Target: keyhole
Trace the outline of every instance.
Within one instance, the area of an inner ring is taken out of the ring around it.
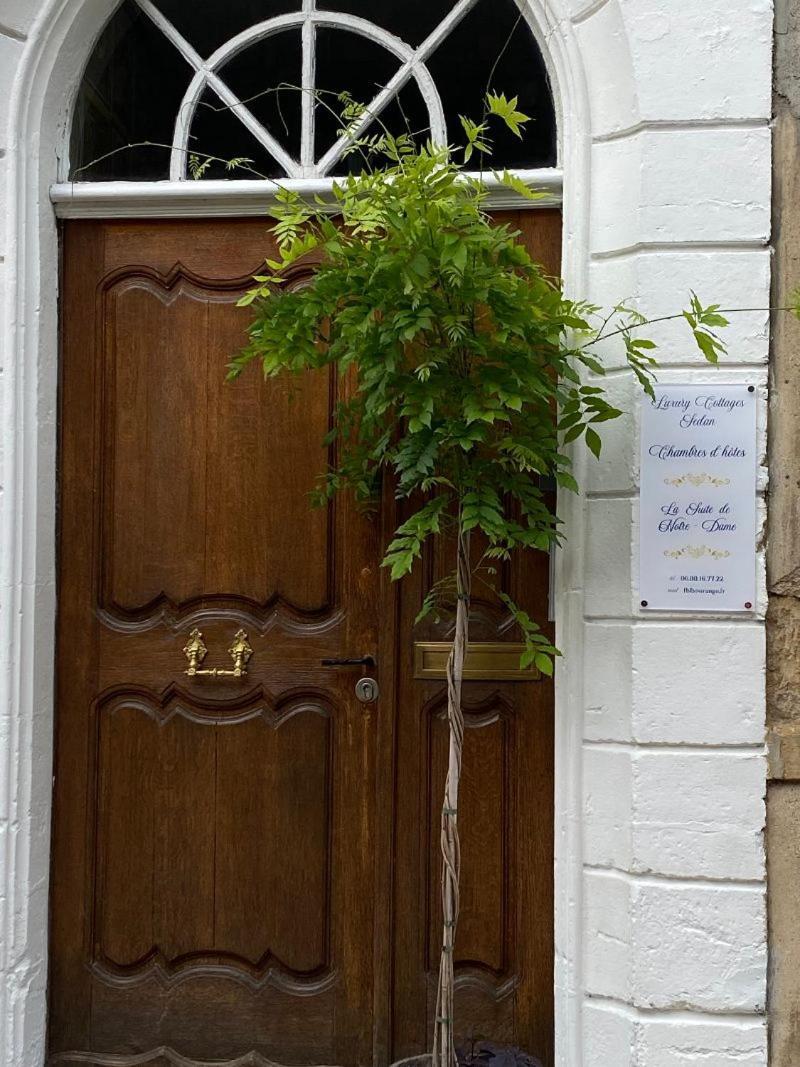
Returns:
[[[369,678],[361,678],[356,684],[355,689],[356,695],[359,700],[364,703],[372,703],[377,699],[378,693],[378,686],[376,680]]]

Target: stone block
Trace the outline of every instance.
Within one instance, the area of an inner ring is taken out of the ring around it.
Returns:
[[[587,746],[584,751],[583,772],[583,787],[584,861],[592,865],[630,870],[632,862],[631,836],[632,832],[632,754],[630,750],[617,750],[601,747]]]
[[[702,1009],[717,1012],[761,1012],[765,1008],[767,958],[765,896],[761,888],[733,886],[691,886],[645,883],[632,886],[634,1003],[641,1007],[664,1009]]]
[[[615,998],[628,1002],[635,993],[632,953],[632,916],[630,883],[621,877],[595,871],[586,871],[584,877],[584,988],[588,994]]]
[[[590,622],[585,624],[584,635],[584,738],[594,741],[629,741],[631,737],[631,694],[633,630],[627,623]]]
[[[764,795],[766,788],[765,757],[759,754],[711,751],[707,753],[650,750],[636,752],[632,759],[632,849],[634,870],[677,877],[694,878],[756,880],[764,877],[763,831],[765,819]]]
[[[595,255],[606,255],[642,245],[737,243],[766,243],[770,234],[771,144],[769,128],[744,129],[738,128],[650,129],[620,140],[594,145],[593,154],[591,249]]]
[[[587,501],[587,528],[585,594],[585,614],[590,617],[628,617],[631,613],[631,595],[633,519],[632,500],[596,498]]]
[[[727,308],[768,308],[770,303],[770,254],[767,249],[717,250],[692,249],[647,251],[615,259],[595,260],[590,267],[589,287],[591,300],[605,307],[612,307],[624,300],[649,318],[680,314],[688,304],[693,290],[705,304],[718,303]],[[730,325],[720,333],[730,352],[716,373],[723,374],[731,365],[766,364],[769,352],[769,314],[765,311],[729,314]],[[640,335],[654,340],[660,347],[653,353],[662,365],[696,366],[708,370],[708,364],[694,342],[683,317],[673,321],[657,323],[641,328]],[[610,368],[625,366],[623,346],[616,344],[605,349],[606,365]]]
[[[700,1016],[697,1020],[688,1020],[684,1015],[680,1020],[660,1019],[645,1019],[637,1026],[637,1045],[636,1058],[631,1062],[638,1067],[678,1067],[687,1064],[706,1064],[715,1067],[767,1067],[767,1029],[764,1019],[754,1018],[752,1023],[733,1021]]]
[[[760,745],[765,739],[764,661],[764,631],[760,624],[713,622],[694,624],[688,621],[683,625],[651,621],[635,628],[633,639],[633,694],[632,731],[635,740],[671,744]]]

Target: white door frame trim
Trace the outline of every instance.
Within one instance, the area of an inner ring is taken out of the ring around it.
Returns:
[[[58,246],[56,216],[49,193],[67,153],[71,106],[92,45],[119,0],[45,0],[29,35],[13,85],[9,144],[21,147],[8,155],[8,215],[0,350],[5,354],[0,406],[0,545],[0,831],[0,1062],[11,1067],[39,1067],[44,1061],[52,762],[55,589],[56,411],[58,368]],[[582,903],[581,766],[584,501],[567,493],[560,510],[570,534],[568,548],[559,554],[556,569],[557,641],[565,654],[556,681],[556,1057],[559,1067],[579,1067],[582,1062]],[[590,113],[584,59],[564,0],[527,0],[527,16],[550,70],[560,123],[565,220],[563,272],[570,292],[587,293],[590,186]],[[83,192],[57,185],[53,195],[63,215],[77,216]],[[575,459],[579,481],[585,459],[580,452]],[[185,197],[198,195],[191,184]]]
[[[262,180],[220,180],[137,182],[116,181],[54,183],[49,192],[58,218],[150,218],[262,216],[274,201],[279,188],[295,190],[310,199],[318,196],[330,200],[331,211],[338,211],[337,204],[331,193],[332,179],[285,179],[269,184]],[[486,206],[492,210],[523,209],[533,210],[561,205],[563,176],[558,168],[514,171],[529,187],[546,194],[534,202],[505,186],[493,175],[484,176],[484,181],[489,191]]]

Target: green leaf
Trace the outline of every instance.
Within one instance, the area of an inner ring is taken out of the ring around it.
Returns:
[[[537,669],[543,674],[549,677],[552,677],[554,670],[553,659],[545,653],[540,652],[535,654],[533,662]]]
[[[523,125],[530,121],[530,117],[521,112],[516,110],[519,98],[515,96],[509,100],[503,93],[496,93],[488,92],[486,99],[488,113],[501,119],[512,133],[521,138]]]
[[[579,424],[574,426],[565,433],[563,440],[564,444],[568,444],[575,440],[584,433],[586,427],[584,423]]]
[[[719,361],[719,356],[725,352],[725,346],[720,340],[710,333],[700,329],[694,329],[693,335],[697,344],[707,361],[715,364]]]
[[[534,189],[527,183],[518,176],[513,174],[506,169],[502,172],[493,172],[496,179],[499,183],[513,191],[527,200],[533,202],[548,198],[549,194],[544,191]]]
[[[595,457],[599,459],[602,446],[602,442],[600,436],[591,427],[587,427],[585,437],[587,445]]]
[[[577,482],[572,475],[565,471],[558,471],[555,476],[557,484],[562,487],[570,490],[575,493],[579,493],[579,487]]]

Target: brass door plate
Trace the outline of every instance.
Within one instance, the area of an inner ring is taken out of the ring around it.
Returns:
[[[532,665],[525,668],[520,668],[520,658],[525,649],[524,644],[505,642],[472,642],[469,646],[463,676],[465,680],[504,681],[535,681],[541,678],[539,670]],[[414,678],[419,679],[446,679],[446,666],[451,647],[451,642],[414,642]]]

